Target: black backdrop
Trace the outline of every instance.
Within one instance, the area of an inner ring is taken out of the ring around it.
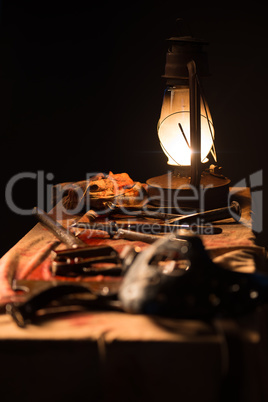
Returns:
[[[39,179],[43,173],[45,187],[59,182],[83,180],[87,173],[101,171],[128,172],[134,180],[143,181],[166,171],[166,159],[160,149],[156,129],[165,83],[161,76],[164,72],[165,54],[167,47],[165,39],[175,34],[175,19],[182,16],[189,24],[193,35],[207,40],[211,75],[203,84],[216,129],[216,146],[220,164],[234,184],[260,169],[264,170],[264,183],[266,179],[267,161],[266,151],[267,145],[267,30],[265,9],[253,9],[251,3],[236,9],[226,2],[210,4],[191,5],[180,2],[163,1],[107,2],[73,3],[4,1],[1,8],[1,59],[0,63],[1,137],[1,221],[1,255],[35,224],[32,216],[22,216],[11,211],[5,198],[5,189],[15,175],[31,174],[32,178],[18,180],[13,187],[12,198],[16,205],[24,209],[30,209],[37,204],[37,181],[33,177],[39,171]],[[261,242],[265,242],[266,231],[259,238]]]

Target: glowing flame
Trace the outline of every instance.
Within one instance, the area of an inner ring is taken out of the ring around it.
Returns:
[[[191,159],[190,126],[189,88],[170,87],[165,91],[160,118],[158,125],[158,134],[161,146],[168,159],[168,164],[173,165],[191,165]],[[214,136],[214,129],[207,103],[205,107],[202,101],[200,105],[201,113],[201,161],[203,162],[207,161],[207,156],[211,150],[215,160],[216,158],[213,142]]]

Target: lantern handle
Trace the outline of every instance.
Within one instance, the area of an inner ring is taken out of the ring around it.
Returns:
[[[178,36],[181,37],[193,37],[190,25],[185,19],[181,18],[177,18],[176,21],[176,25],[178,29]],[[188,31],[188,34],[185,33]]]
[[[190,132],[191,154],[191,185],[196,187],[200,185],[201,173],[201,131],[200,108],[200,94],[199,87],[197,79],[196,64],[192,59],[187,65],[189,76],[189,92],[190,114]]]
[[[215,139],[212,130],[211,125],[211,121],[210,121],[207,109],[206,100],[205,102],[205,97],[202,86],[201,87],[200,81],[198,75],[196,75],[196,77],[199,88],[201,98],[205,112],[206,117],[208,124],[208,126],[212,142],[211,150],[210,151],[213,157],[215,162],[217,163],[217,155],[215,145]]]

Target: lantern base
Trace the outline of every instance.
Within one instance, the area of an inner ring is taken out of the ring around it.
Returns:
[[[194,209],[200,211],[218,208],[228,204],[228,199],[230,179],[229,179],[222,175],[209,172],[210,171],[203,171],[201,175],[200,184],[198,188],[192,186],[190,183],[191,177],[179,175],[173,172],[169,172],[166,174],[148,179],[146,183],[148,184],[148,192],[150,203],[159,207],[168,207],[180,209]]]

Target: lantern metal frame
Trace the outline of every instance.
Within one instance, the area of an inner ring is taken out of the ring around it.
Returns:
[[[207,56],[202,47],[208,43],[201,40],[188,36],[181,36],[168,39],[171,44],[166,56],[165,77],[168,85],[177,85],[181,83],[185,86],[189,86],[190,122],[190,131],[191,163],[190,167],[186,166],[175,166],[173,170],[164,175],[148,179],[147,182],[149,195],[155,204],[159,204],[158,199],[162,201],[160,206],[174,206],[173,193],[180,193],[179,207],[188,207],[200,209],[208,209],[226,205],[229,191],[230,180],[220,173],[219,169],[214,167],[202,168],[207,165],[201,162],[201,128],[200,105],[200,98],[205,103],[204,95],[200,84],[199,77],[211,75],[209,73]],[[193,187],[197,191],[200,196],[198,201],[193,195]],[[213,153],[216,154],[213,135],[212,137],[213,142],[212,149]],[[203,191],[202,200],[203,200],[201,208],[199,204],[201,193]],[[164,197],[157,198],[160,192]],[[177,206],[177,199],[175,203]]]

